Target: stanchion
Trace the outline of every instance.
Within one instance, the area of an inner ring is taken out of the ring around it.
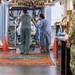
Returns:
[[[6,35],[4,35],[3,43],[2,50],[4,51],[8,51],[8,44],[6,39]]]

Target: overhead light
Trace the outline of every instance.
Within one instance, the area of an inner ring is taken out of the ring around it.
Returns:
[[[12,9],[12,7],[9,7],[9,9]]]
[[[13,0],[4,0],[4,2],[8,2],[8,3],[12,1]]]
[[[49,0],[54,2],[58,0]]]

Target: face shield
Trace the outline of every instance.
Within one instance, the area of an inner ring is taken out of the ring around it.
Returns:
[[[35,20],[38,21],[40,19],[37,17],[35,17]]]

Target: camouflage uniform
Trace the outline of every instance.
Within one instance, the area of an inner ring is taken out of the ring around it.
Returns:
[[[70,55],[71,57],[70,62],[70,66],[72,74],[75,75],[75,12],[74,12],[71,17],[71,24],[70,31],[68,37],[68,41],[72,44],[71,47]]]

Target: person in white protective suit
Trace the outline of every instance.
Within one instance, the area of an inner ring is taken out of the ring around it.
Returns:
[[[31,22],[31,35],[35,35],[36,31],[35,25]],[[17,30],[18,35],[20,35],[21,24],[23,23],[20,22],[18,27]]]
[[[17,27],[17,31],[18,35],[20,35],[21,23],[20,21],[18,28]]]
[[[34,24],[33,23],[32,21],[31,24],[31,35],[33,35],[33,37],[36,33],[36,29]]]

